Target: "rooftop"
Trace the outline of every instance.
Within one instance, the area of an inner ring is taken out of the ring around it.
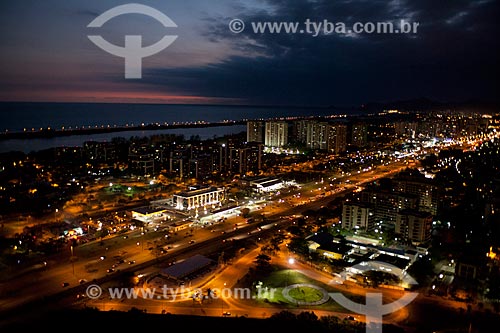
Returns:
[[[331,234],[327,232],[321,232],[319,233],[315,233],[307,237],[306,240],[314,242],[318,244],[322,247],[327,244],[332,243],[334,239],[334,236]]]
[[[386,254],[380,254],[374,258],[373,259],[373,260],[390,264],[397,267],[401,269],[405,269],[409,263],[411,259],[406,259],[399,256],[395,256]]]
[[[275,184],[283,181],[280,180],[280,179],[272,177],[257,177],[253,178],[249,178],[248,181],[251,183],[263,186],[270,186],[271,183]]]
[[[345,244],[330,242],[331,243],[324,244],[319,247],[319,250],[327,251],[329,252],[338,253],[343,255],[347,253],[351,248],[351,247]]]
[[[191,274],[212,264],[214,261],[202,255],[198,254],[181,262],[168,267],[162,270],[161,273],[169,277],[172,277],[176,279],[182,279]]]
[[[146,215],[158,213],[165,211],[165,209],[156,207],[147,206],[144,206],[142,207],[135,208],[131,211],[138,213],[143,214],[141,215]]]
[[[190,187],[188,191],[183,191],[176,194],[175,195],[175,196],[188,197],[209,193],[222,190],[221,188],[205,186],[199,186],[195,187]]]

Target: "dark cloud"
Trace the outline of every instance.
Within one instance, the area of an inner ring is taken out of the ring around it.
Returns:
[[[191,92],[202,96],[240,98],[252,103],[334,105],[358,104],[362,102],[421,97],[453,101],[470,98],[497,99],[499,43],[495,34],[498,30],[497,16],[499,5],[497,1],[456,0],[452,1],[422,0],[418,1],[402,0],[383,1],[365,0],[341,0],[291,1],[280,0],[264,2],[268,6],[260,6],[256,9],[244,8],[237,17],[247,23],[247,29],[242,34],[232,34],[226,25],[233,17],[215,17],[210,25],[206,36],[214,41],[229,42],[243,55],[231,57],[219,63],[197,67],[168,69],[158,68],[145,71],[142,83],[173,92]],[[345,22],[348,26],[356,22],[396,21],[403,19],[420,23],[417,35],[390,34],[346,36],[333,34],[314,37],[304,34],[253,34],[249,26],[251,22],[288,22],[292,21],[303,22],[308,18],[315,21]]]
[[[75,12],[75,14],[79,16],[83,16],[91,18],[95,18],[99,16],[101,13],[98,11],[91,10],[87,9],[80,9]]]

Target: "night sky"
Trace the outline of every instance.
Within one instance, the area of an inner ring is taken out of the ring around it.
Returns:
[[[345,106],[424,97],[445,102],[472,100],[498,101],[499,72],[499,0],[396,0],[388,1],[366,0],[265,1],[191,0],[135,1],[159,10],[176,23],[177,27],[166,28],[153,18],[138,13],[115,17],[100,28],[87,28],[90,22],[105,11],[128,1],[76,0],[5,0],[0,3],[0,101],[220,103],[224,104],[325,105]],[[303,22],[307,19],[316,22],[342,22],[349,26],[356,22],[398,22],[402,19],[419,24],[417,34],[365,34],[345,33],[321,34],[315,37],[309,34],[257,34],[252,31],[251,22]],[[165,35],[178,35],[177,39],[167,48],[157,54],[143,59],[142,79],[124,79],[124,59],[107,53],[96,46],[86,36],[91,34],[98,34],[111,43],[124,46],[124,35],[142,35],[144,46],[155,43]],[[236,34],[229,30],[228,23],[236,17],[246,23],[245,31]]]

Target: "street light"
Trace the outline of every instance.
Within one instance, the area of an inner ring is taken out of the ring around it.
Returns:
[[[73,275],[75,275],[74,266],[74,249],[73,245],[70,246],[71,256],[70,260],[72,264],[72,271]]]
[[[223,309],[224,305],[224,301],[223,297],[224,293],[225,292],[221,291],[220,300],[221,298],[221,311],[222,315],[224,315],[224,311]],[[224,286],[223,290],[224,290],[226,286],[226,282],[224,282]]]
[[[142,248],[142,252],[144,249],[144,226],[142,226],[141,229],[141,234],[142,238],[141,242]]]
[[[286,286],[288,287],[289,280],[290,274],[291,269],[290,268],[287,272]],[[295,263],[295,259],[293,258],[289,258],[288,260],[288,264],[291,265],[293,265]]]

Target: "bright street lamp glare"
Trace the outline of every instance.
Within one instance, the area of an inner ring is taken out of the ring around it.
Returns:
[[[288,261],[289,264],[294,264],[295,261],[294,258],[289,258]]]

